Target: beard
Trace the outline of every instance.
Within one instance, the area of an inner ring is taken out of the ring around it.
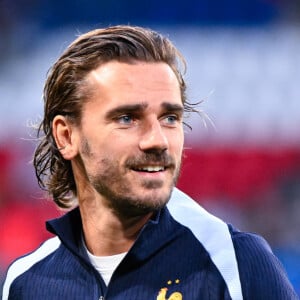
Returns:
[[[130,217],[141,216],[161,209],[167,204],[171,196],[172,190],[178,180],[181,160],[178,162],[177,167],[172,157],[164,152],[154,150],[147,153],[143,153],[138,156],[128,158],[123,165],[119,160],[111,158],[104,158],[98,163],[99,167],[96,172],[88,174],[89,181],[96,191],[103,196],[106,201],[108,206],[118,215],[122,217]],[[132,180],[130,174],[137,166],[146,165],[150,163],[155,163],[167,166],[167,171],[173,176],[168,176],[167,182],[160,180],[153,180],[136,178]],[[93,159],[93,155],[90,153],[88,158]],[[89,149],[88,145],[85,145],[85,150]],[[85,154],[87,155],[88,150]]]

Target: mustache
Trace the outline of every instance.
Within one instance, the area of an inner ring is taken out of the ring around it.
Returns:
[[[137,167],[151,164],[152,163],[158,164],[167,167],[171,167],[175,166],[175,161],[173,157],[164,152],[152,152],[150,153],[144,153],[137,156],[131,157],[129,157],[126,161],[126,167]]]

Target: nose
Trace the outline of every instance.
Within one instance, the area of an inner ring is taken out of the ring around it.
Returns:
[[[147,124],[143,127],[139,145],[140,150],[145,151],[157,150],[164,151],[169,148],[168,147],[168,140],[163,128],[162,127],[159,121],[160,120],[154,120]]]

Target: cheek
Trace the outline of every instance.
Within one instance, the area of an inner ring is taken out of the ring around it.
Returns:
[[[169,141],[170,151],[174,152],[177,155],[181,156],[182,150],[183,152],[184,141],[184,137],[183,132],[178,132],[178,133],[172,136]]]
[[[93,140],[83,144],[82,151],[83,149],[83,154],[86,154],[90,164],[93,169],[98,168],[105,162],[110,161],[114,166],[118,162],[120,165],[130,153],[132,149],[132,143],[130,143],[130,138],[126,136],[121,137],[112,133],[111,135],[99,138]]]

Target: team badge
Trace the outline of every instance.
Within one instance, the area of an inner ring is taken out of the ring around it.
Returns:
[[[168,296],[168,287],[162,287],[159,292],[156,300],[182,300],[183,298],[182,294],[179,292],[174,292]],[[180,282],[179,278],[174,281],[175,284],[179,284]],[[169,286],[173,284],[173,283],[170,279],[167,283]]]

